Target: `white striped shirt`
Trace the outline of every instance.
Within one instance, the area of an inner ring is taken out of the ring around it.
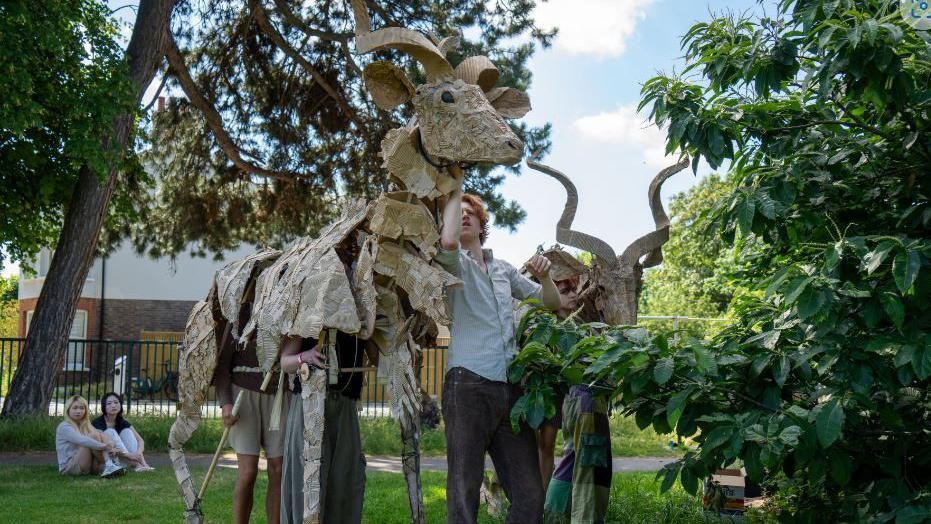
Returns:
[[[487,274],[467,250],[448,251],[441,248],[435,258],[441,266],[464,282],[462,287],[449,290],[446,300],[452,320],[446,368],[462,367],[490,380],[506,381],[507,366],[516,353],[514,315],[512,299],[524,300],[531,297],[542,301],[541,286],[522,276],[514,266],[502,260],[495,259],[489,249],[483,250]]]

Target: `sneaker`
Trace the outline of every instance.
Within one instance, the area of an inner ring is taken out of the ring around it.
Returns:
[[[134,468],[135,473],[136,472],[143,472],[154,471],[155,468],[148,465],[141,465]]]
[[[121,476],[126,473],[126,468],[122,464],[117,461],[113,460],[106,460],[103,469],[100,476],[103,478],[113,478]]]

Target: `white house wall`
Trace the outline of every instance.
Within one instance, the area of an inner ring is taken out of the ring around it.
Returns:
[[[137,254],[130,246],[123,244],[106,259],[105,296],[106,300],[153,300],[196,301],[205,298],[215,271],[231,261],[254,252],[256,248],[248,246],[226,253],[222,261],[216,261],[211,257],[203,258],[180,254],[172,264],[167,258],[154,260]],[[43,267],[42,257],[50,254],[42,254],[36,266],[40,274],[34,278],[28,278],[21,274],[19,282],[19,299],[23,300],[38,297],[45,279],[44,275],[48,266]],[[93,264],[81,293],[82,298],[100,299],[101,262],[98,258]]]

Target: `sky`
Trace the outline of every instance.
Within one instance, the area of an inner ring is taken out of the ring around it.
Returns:
[[[534,78],[529,92],[533,109],[524,119],[532,125],[552,124],[552,151],[542,162],[570,176],[579,191],[579,206],[572,228],[604,239],[620,254],[632,240],[654,229],[647,199],[647,186],[658,171],[676,160],[664,157],[665,132],[651,125],[636,111],[641,85],[655,74],[681,69],[680,37],[696,22],[710,19],[710,12],[759,10],[763,9],[753,0],[551,0],[539,3],[534,16],[541,27],[559,26],[559,34],[550,49],[538,50],[529,65]],[[521,176],[508,176],[501,190],[505,197],[518,201],[527,212],[527,218],[514,233],[494,228],[485,246],[493,249],[496,256],[520,266],[540,244],[555,244],[555,227],[565,202],[565,192],[556,180],[523,166]],[[675,193],[686,190],[711,171],[703,164],[695,177],[690,170],[681,172],[665,183],[662,193],[665,202]],[[17,273],[19,266],[6,264],[1,271],[4,276]],[[772,13],[774,0],[763,2]],[[125,9],[119,14],[132,17],[132,10]]]
[[[630,242],[654,229],[647,198],[648,185],[659,170],[676,162],[674,158],[664,158],[665,132],[647,123],[645,114],[637,114],[641,84],[661,72],[670,73],[682,67],[680,39],[695,22],[709,20],[709,12],[763,10],[754,0],[551,0],[538,6],[536,16],[539,26],[559,26],[559,34],[551,48],[537,51],[529,66],[534,76],[529,93],[533,109],[524,119],[534,125],[552,122],[552,151],[542,162],[566,174],[576,184],[580,202],[572,228],[604,239],[620,254]],[[494,228],[486,244],[498,257],[520,265],[541,245],[555,244],[555,228],[565,202],[565,191],[557,181],[524,165],[520,176],[508,177],[501,191],[506,198],[518,200],[527,212],[527,220],[513,233]],[[711,168],[700,164],[697,177],[688,169],[674,176],[662,187],[663,200],[696,184]]]

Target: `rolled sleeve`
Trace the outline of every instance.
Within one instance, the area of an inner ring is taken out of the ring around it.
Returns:
[[[460,262],[460,254],[459,250],[446,250],[441,247],[433,259],[444,269],[455,276],[459,277],[461,275]]]
[[[516,269],[508,263],[506,273],[511,284],[511,289],[512,297],[518,300],[525,300],[529,298],[533,298],[542,301],[543,299],[541,285],[530,280],[519,273]]]

